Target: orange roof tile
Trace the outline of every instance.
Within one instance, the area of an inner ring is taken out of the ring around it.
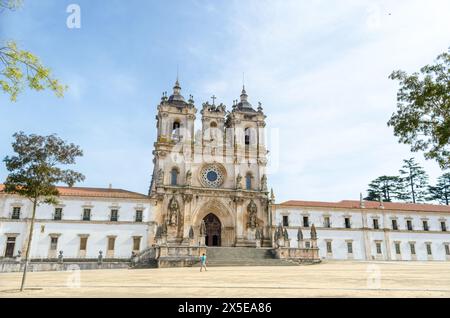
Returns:
[[[94,197],[113,198],[136,199],[147,199],[150,198],[146,195],[142,194],[121,189],[101,188],[77,187],[68,187],[56,186],[61,196],[78,197]],[[0,192],[4,192],[4,185],[0,183]]]
[[[345,200],[338,202],[330,202],[308,201],[301,201],[293,200],[287,201],[276,205],[282,207],[316,207],[333,208],[356,209],[360,209],[360,201],[354,200]],[[450,212],[450,206],[443,205],[423,204],[399,203],[383,202],[384,210],[410,211],[423,212]],[[366,209],[379,209],[381,210],[379,202],[371,201],[364,201],[364,205]]]

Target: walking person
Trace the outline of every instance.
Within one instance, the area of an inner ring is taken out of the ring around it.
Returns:
[[[205,271],[207,271],[206,264],[206,256],[204,252],[203,254],[200,258],[201,268],[200,267],[200,271],[201,273],[204,267]]]

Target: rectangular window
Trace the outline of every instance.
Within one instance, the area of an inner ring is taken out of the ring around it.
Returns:
[[[91,217],[91,209],[87,208],[85,209],[83,209],[83,221],[90,221]]]
[[[423,230],[425,231],[429,231],[428,221],[424,220],[423,223]]]
[[[50,250],[57,250],[58,237],[51,237]]]
[[[407,220],[407,228],[410,232],[411,231],[413,230],[412,221],[411,220]]]
[[[397,255],[401,255],[400,243],[395,243],[395,250]]]
[[[289,219],[287,215],[284,215],[283,218],[283,226],[288,227],[289,225]]]
[[[414,243],[410,243],[410,247],[411,255],[415,255],[416,254],[415,249],[415,244]]]
[[[20,207],[13,207],[12,219],[20,219],[20,215],[21,209]]]
[[[134,237],[133,240],[133,250],[135,251],[139,251],[140,249],[140,244],[141,238],[139,237]]]
[[[307,228],[309,227],[309,217],[305,216],[303,218],[303,226]]]
[[[118,221],[118,210],[116,209],[112,209],[111,212],[110,221]]]
[[[379,229],[379,223],[378,219],[373,219],[373,228],[375,229]]]
[[[446,222],[445,221],[441,221],[441,229],[444,233],[445,232],[447,231]]]
[[[392,222],[392,229],[394,230],[398,230],[398,225],[397,220],[393,219]]]
[[[380,242],[376,242],[376,248],[377,254],[382,254],[382,249],[381,244]]]
[[[11,258],[14,256],[14,252],[16,240],[16,237],[7,237],[6,247],[5,252],[5,257],[7,258]]]
[[[247,175],[246,178],[246,190],[252,190],[252,180],[251,175]]]
[[[55,208],[54,216],[54,220],[61,220],[62,218],[62,208]]]
[[[346,217],[345,220],[345,228],[349,228],[347,229],[351,228],[350,218]]]
[[[115,244],[115,237],[108,237],[108,251],[110,251],[114,250]]]
[[[332,252],[332,243],[331,241],[327,241],[326,243],[327,253],[331,254]]]
[[[135,221],[138,222],[142,222],[143,220],[143,211],[141,210],[136,210],[136,216]]]
[[[347,248],[348,254],[353,254],[353,246],[352,242],[347,242]]]
[[[427,256],[428,255],[432,255],[432,252],[431,243],[426,243]]]
[[[447,256],[450,256],[450,248],[449,244],[445,244],[445,252]]]
[[[326,228],[330,228],[331,226],[330,217],[324,217],[324,227]]]
[[[85,237],[80,237],[80,251],[86,251],[87,245],[87,239],[89,238]]]
[[[310,246],[310,242],[305,242],[305,246],[306,248],[310,248],[311,244]]]

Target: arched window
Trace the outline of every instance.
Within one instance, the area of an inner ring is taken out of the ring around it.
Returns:
[[[178,140],[180,136],[180,126],[181,126],[179,121],[174,121],[172,129],[172,137],[174,140]]]
[[[217,123],[215,122],[211,122],[210,127],[210,136],[211,140],[215,140],[217,137]]]
[[[245,128],[245,135],[244,133],[245,139],[245,145],[248,146],[250,145],[250,128]]]
[[[173,130],[174,132],[180,128],[180,123],[179,121],[175,121],[173,124]]]
[[[246,176],[246,190],[251,190],[252,188],[252,177],[250,173],[249,172]]]
[[[177,168],[173,168],[171,171],[171,184],[172,186],[176,186],[177,184],[178,170]]]

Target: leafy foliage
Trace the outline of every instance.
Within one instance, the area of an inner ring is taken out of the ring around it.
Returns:
[[[13,10],[17,9],[21,7],[23,3],[23,0],[0,0],[0,10],[2,9],[6,9]]]
[[[413,152],[424,151],[425,158],[437,160],[442,169],[450,168],[450,54],[450,48],[449,51],[438,56],[434,65],[428,65],[420,69],[420,73],[414,73],[410,75],[403,71],[395,71],[390,75],[390,79],[400,81],[400,88],[397,94],[397,111],[393,114],[387,125],[393,127],[395,136],[399,137],[399,142],[410,145]]]
[[[401,189],[400,190],[401,184],[401,179],[397,176],[381,176],[372,181],[369,185],[369,189],[367,191],[368,195],[364,200],[373,201],[378,201],[381,197],[384,202],[391,202],[399,197]]]
[[[62,97],[68,86],[63,85],[56,79],[52,77],[51,70],[43,65],[37,56],[28,51],[18,48],[17,44],[13,41],[9,41],[0,45],[0,89],[10,96],[11,101],[16,101],[19,93],[23,90],[26,85],[31,89],[38,91],[49,89],[53,91],[57,97]],[[0,14],[4,9],[15,10],[22,6],[24,0],[0,0]]]
[[[16,101],[18,95],[23,89],[26,83],[29,88],[38,91],[46,89],[53,90],[57,97],[62,97],[67,88],[67,86],[62,85],[58,80],[52,77],[50,69],[45,67],[35,55],[25,50],[19,49],[14,41],[9,41],[6,46],[0,47],[0,88],[6,93],[10,95],[11,101]]]
[[[82,150],[76,145],[67,143],[55,135],[43,136],[33,135],[27,135],[22,132],[13,134],[15,140],[12,146],[16,155],[10,157],[6,156],[4,160],[7,169],[10,173],[7,178],[5,184],[5,192],[10,193],[15,193],[35,201],[39,200],[48,203],[55,203],[58,191],[55,185],[58,183],[64,183],[71,186],[77,182],[84,180],[84,176],[80,173],[69,169],[62,169],[61,166],[75,164],[75,158],[83,155]]]
[[[446,173],[444,174],[438,178],[437,183],[435,186],[429,186],[430,200],[435,200],[443,204],[450,205],[450,173]]]
[[[414,158],[410,158],[412,159],[404,160],[403,168],[399,170],[402,184],[401,188],[401,192],[399,196],[400,199],[412,202],[412,203],[423,202],[427,201],[428,193],[427,194],[428,186],[428,176],[424,169],[417,163],[415,162]]]

